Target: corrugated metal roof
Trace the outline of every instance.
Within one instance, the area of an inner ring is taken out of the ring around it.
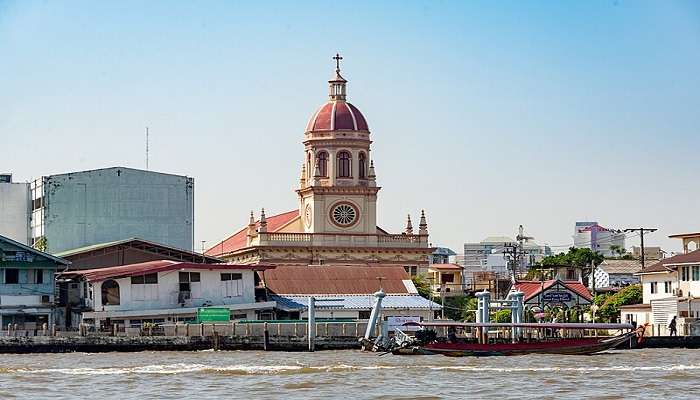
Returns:
[[[641,271],[641,262],[638,260],[618,260],[606,259],[597,267],[609,274],[632,274]]]
[[[60,252],[55,254],[57,257],[70,257],[78,254],[82,254],[111,247],[122,245],[127,245],[138,244],[140,243],[174,252],[177,252],[190,257],[201,257],[212,263],[220,263],[224,261],[213,257],[172,246],[138,238],[128,238],[120,240],[95,244]]]
[[[351,295],[339,296],[315,296],[317,309],[328,310],[370,310],[374,305],[374,295]],[[383,299],[382,308],[396,310],[401,309],[418,310],[441,309],[441,305],[424,298],[418,295],[388,295]],[[271,299],[277,302],[278,307],[289,311],[306,310],[308,306],[308,296],[282,296],[274,295]],[[325,299],[339,299],[339,301],[322,301]]]
[[[120,278],[139,275],[183,269],[206,270],[260,270],[270,268],[274,268],[274,266],[257,264],[251,265],[227,264],[204,264],[183,262],[179,262],[168,260],[159,260],[140,263],[111,267],[67,272],[58,274],[63,277],[81,277],[90,282],[101,281],[112,278]]]
[[[397,294],[408,294],[409,290],[403,281],[411,278],[401,266],[344,266],[332,265],[310,266],[280,266],[271,270],[267,270],[261,275],[268,289],[272,292],[279,295],[309,295],[313,294],[326,295],[372,294],[380,288],[380,278],[382,287],[386,293]]]

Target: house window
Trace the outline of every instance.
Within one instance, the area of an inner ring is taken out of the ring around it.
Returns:
[[[154,300],[158,299],[158,273],[152,273],[150,274],[140,275],[131,277],[132,290],[132,299],[136,301]]]
[[[650,290],[651,294],[655,294],[658,293],[658,282],[651,282],[650,285]]]
[[[8,268],[9,269],[5,269],[5,284],[18,284],[19,282],[19,271],[18,269]]]
[[[133,276],[131,278],[131,283],[132,285],[137,284],[157,284],[158,282],[158,277],[157,273],[152,273],[150,274],[141,275]]]
[[[672,292],[671,288],[672,282],[670,281],[665,281],[664,284],[664,292],[666,293],[670,293]]]
[[[360,153],[358,157],[359,164],[358,169],[358,175],[360,179],[365,179],[366,177],[366,157],[364,153]]]
[[[690,267],[686,266],[682,266],[684,267],[681,267],[681,280],[684,281],[689,281],[690,279]]]
[[[36,269],[35,272],[35,283],[38,284],[43,284],[44,282],[43,270],[41,269]]]
[[[454,281],[454,274],[450,273],[443,273],[445,274],[441,274],[441,283],[453,283]]]
[[[120,305],[120,294],[119,287],[118,283],[114,280],[109,279],[103,282],[101,286],[101,293],[102,305]]]
[[[235,297],[242,296],[243,292],[243,288],[242,273],[221,273],[221,277],[222,295],[225,297]]]
[[[692,280],[695,281],[699,281],[700,279],[700,265],[695,265],[697,266],[692,266]]]
[[[576,278],[576,273],[575,269],[567,269],[567,280],[575,280]]]
[[[325,177],[327,177],[327,175],[328,153],[324,151],[325,152],[320,152],[318,156],[317,161],[320,173],[320,176]]]
[[[417,274],[417,266],[404,266],[405,271],[411,276],[416,276]]]
[[[349,152],[345,151],[339,152],[337,157],[338,161],[337,177],[342,178],[351,178],[351,157]]]
[[[359,311],[358,314],[358,319],[361,320],[367,320],[371,317],[370,316],[371,311]]]

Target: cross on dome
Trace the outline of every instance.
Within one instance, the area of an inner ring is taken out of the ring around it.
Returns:
[[[342,61],[343,57],[338,54],[340,53],[335,53],[337,54],[333,57],[332,57],[336,62],[336,73],[339,73],[340,71],[340,67],[339,64],[341,59]]]

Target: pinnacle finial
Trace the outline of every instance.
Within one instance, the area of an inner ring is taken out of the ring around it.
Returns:
[[[425,215],[424,210],[421,210],[421,214],[419,228],[419,234],[422,235],[426,235],[428,234],[427,227],[427,223]]]
[[[259,232],[263,233],[267,232],[267,223],[265,213],[265,211],[263,207],[261,210],[260,223],[260,225]]]
[[[252,210],[250,211],[249,224],[250,225],[254,225],[255,223],[254,214]]]
[[[405,233],[411,235],[413,234],[413,228],[412,226],[411,217],[409,213],[407,216],[407,223]]]

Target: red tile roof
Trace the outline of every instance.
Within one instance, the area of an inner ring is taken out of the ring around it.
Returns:
[[[371,294],[377,291],[380,286],[379,278],[382,277],[381,286],[387,294],[405,294],[409,292],[403,281],[411,279],[403,267],[377,266],[340,266],[334,265],[312,266],[289,266],[281,265],[273,269],[266,270],[259,274],[269,290],[278,295],[293,295],[328,294],[332,295]]]
[[[439,270],[461,270],[465,268],[460,265],[452,263],[448,263],[446,264],[433,264],[429,265],[429,268]]]
[[[307,125],[306,132],[320,131],[343,130],[355,130],[368,131],[368,125],[363,115],[356,107],[349,103],[342,101],[331,101],[321,106],[312,116]]]
[[[102,281],[112,278],[120,278],[140,275],[184,269],[195,270],[263,270],[275,267],[271,265],[254,264],[252,265],[228,264],[206,264],[183,262],[179,262],[168,260],[158,260],[141,263],[110,267],[76,271],[71,271],[59,274],[61,277],[82,277],[89,282]]]
[[[553,286],[558,282],[569,290],[590,301],[592,300],[592,296],[586,287],[578,281],[545,280],[547,281],[518,281],[514,284],[514,288],[524,293],[524,301],[526,302],[533,297],[537,296],[540,292]]]
[[[208,256],[219,256],[246,247],[247,239],[247,225],[230,237],[218,243],[207,250],[204,254]],[[290,222],[299,215],[297,210],[293,210],[288,212],[272,216],[266,217],[267,223],[267,228],[268,232],[275,232]],[[260,227],[259,219],[256,222],[256,229]]]
[[[657,263],[643,269],[640,273],[663,272],[675,269],[677,265],[683,264],[696,263],[700,264],[700,249],[689,253],[681,254],[661,260]]]

